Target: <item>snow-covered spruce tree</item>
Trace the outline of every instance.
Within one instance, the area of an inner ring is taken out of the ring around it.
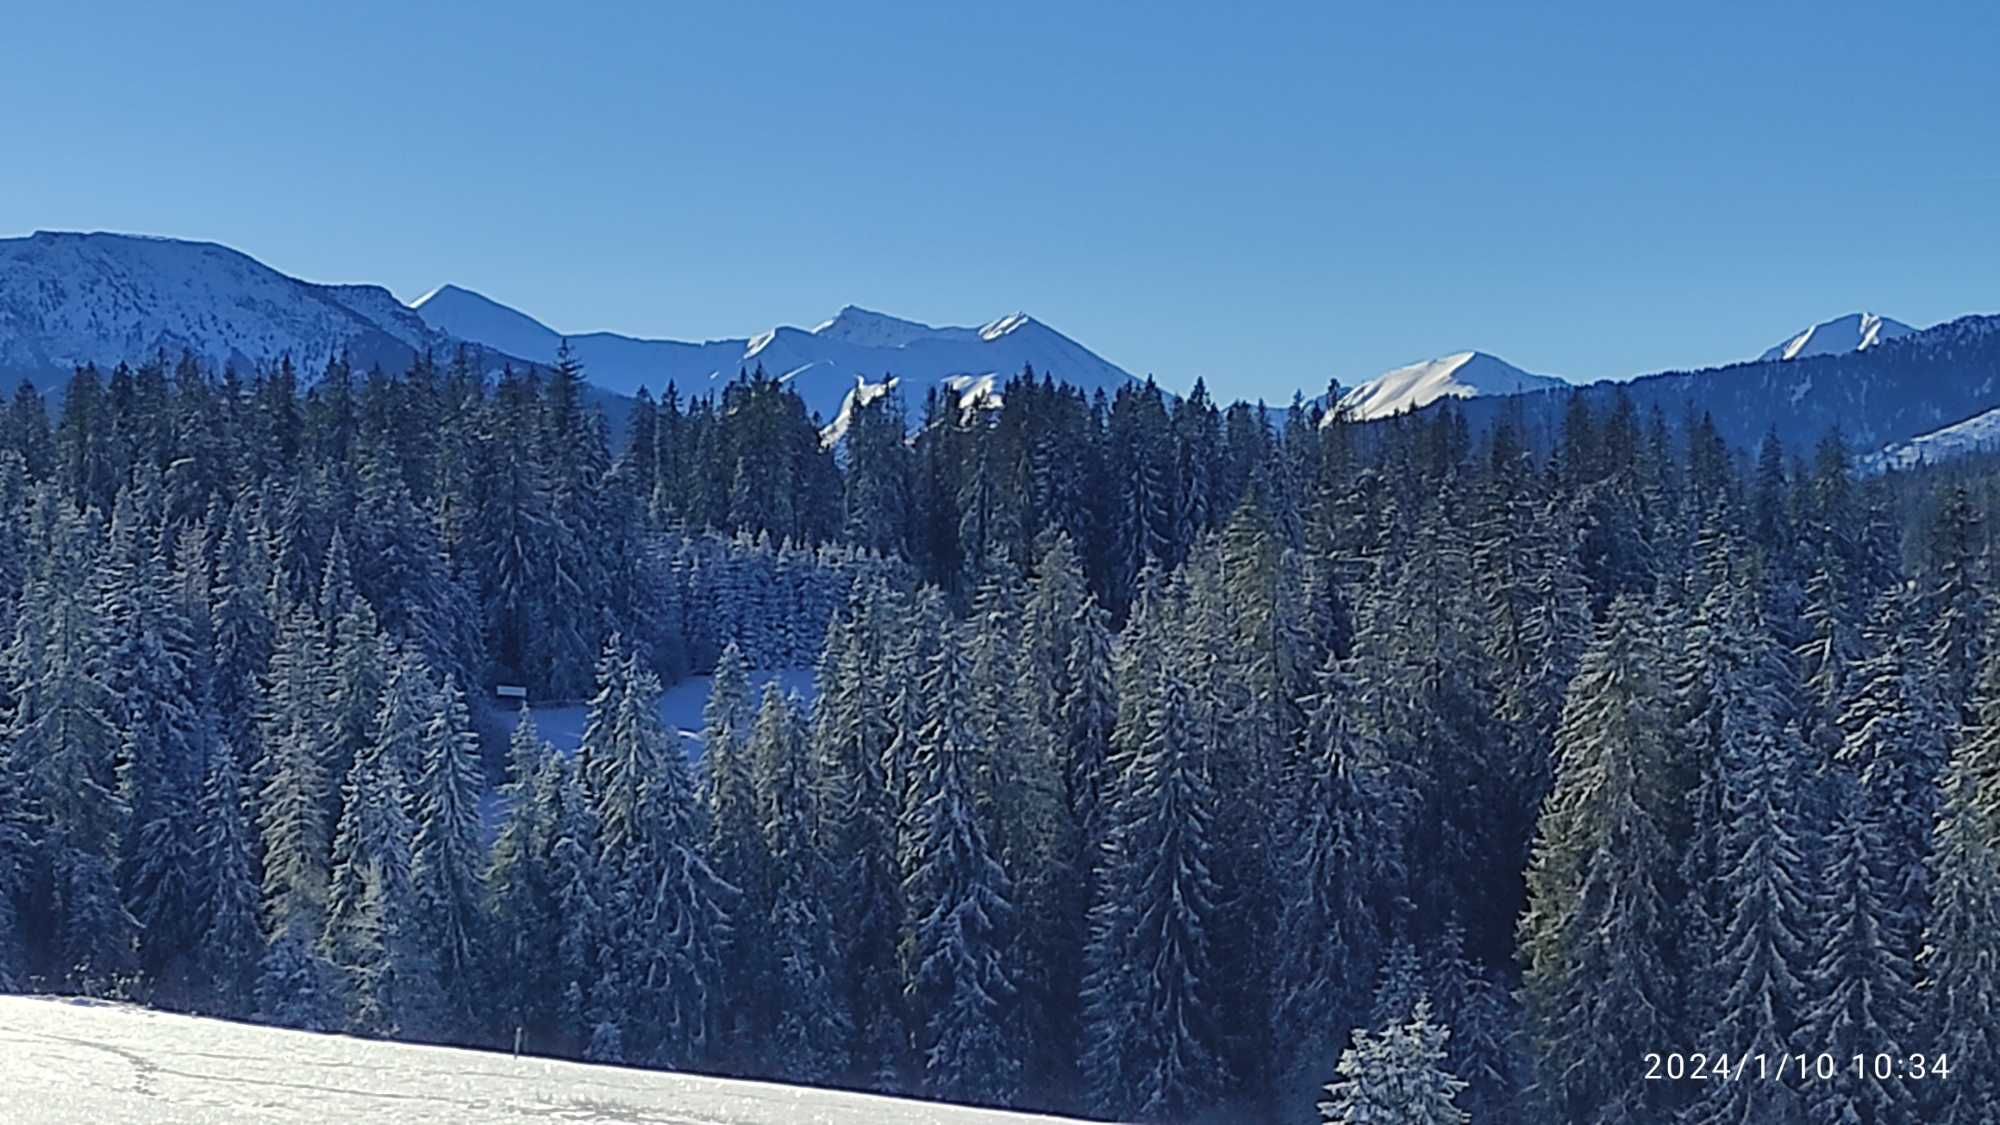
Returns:
[[[1937,1092],[1933,1120],[1944,1125],[1962,1125],[1989,1120],[2000,1095],[2000,954],[2000,657],[1989,651],[1982,669],[1976,723],[1964,732],[1952,754],[1942,788],[1942,804],[1929,861],[1932,905],[1921,954],[1922,1003],[1928,1049],[1946,1056],[1952,1073]],[[1882,855],[1889,865],[1910,862],[1890,844]],[[1896,948],[1886,932],[1882,943]]]
[[[1905,618],[1906,627],[1920,620],[1927,632],[1929,661],[1938,679],[1940,701],[1961,721],[1972,722],[1976,706],[1975,685],[1983,658],[1990,608],[1984,590],[1985,579],[1983,518],[1965,485],[1952,485],[1924,531],[1925,566],[1922,578],[1921,617]]]
[[[330,633],[327,706],[326,773],[330,779],[346,779],[356,756],[373,740],[386,678],[384,641],[371,606],[350,592],[343,598],[335,593],[328,604],[344,606],[337,617],[325,620]],[[329,823],[337,823],[343,811],[344,789],[329,794],[326,806]]]
[[[921,680],[925,719],[913,746],[903,828],[903,895],[909,912],[904,941],[905,993],[912,1008],[926,1091],[940,1098],[977,1104],[1005,1104],[1016,1094],[1021,1068],[1021,1045],[1008,1039],[1007,1024],[1013,993],[1004,968],[1014,917],[1006,875],[975,806],[977,757],[986,750],[973,742],[961,707],[970,685],[962,639],[947,633]]]
[[[1024,1089],[1045,1089],[1054,1072],[1066,1066],[1071,1051],[1054,1045],[1069,1038],[1053,985],[1056,961],[1076,954],[1056,943],[1062,935],[1064,892],[1075,880],[1064,866],[1068,851],[1062,846],[1067,817],[1064,781],[1055,754],[1053,732],[1038,723],[1020,629],[1023,589],[1017,572],[1003,560],[993,560],[975,593],[967,637],[970,691],[964,702],[969,737],[981,750],[974,776],[981,814],[1007,876],[1014,916],[1006,973],[1015,990],[1008,1035],[1025,1050]]]
[[[1799,739],[1795,727],[1764,727],[1735,734],[1724,750],[1725,821],[1716,853],[1720,861],[1712,898],[1723,906],[1716,946],[1705,947],[1694,975],[1710,1019],[1701,1025],[1721,1050],[1735,1056],[1759,1052],[1793,1053],[1815,1042],[1802,1033],[1808,990],[1805,982],[1811,879],[1804,856],[1813,851],[1799,812],[1801,755],[1789,744]],[[1806,1110],[1797,1086],[1774,1082],[1714,1082],[1704,1086],[1690,1113],[1696,1122],[1804,1122]]]
[[[1460,931],[1455,923],[1447,925],[1429,951],[1423,971],[1429,994],[1434,1000],[1437,1020],[1453,1030],[1447,1045],[1447,1069],[1467,1083],[1458,1103],[1474,1120],[1501,1125],[1524,1121],[1523,1093],[1527,1063],[1521,1053],[1519,1011],[1514,999],[1489,969],[1469,963],[1465,958]]]
[[[753,729],[747,675],[739,647],[731,642],[720,656],[704,712],[703,756],[707,834],[704,853],[717,876],[741,891],[741,905],[724,948],[722,1024],[718,1029],[723,1064],[733,1072],[754,1073],[762,1059],[763,1036],[769,1033],[772,998],[770,977],[773,949],[766,931],[773,903],[773,870],[759,813],[750,742]]]
[[[199,849],[196,856],[197,880],[206,897],[196,951],[212,1008],[224,1015],[240,1017],[252,1015],[258,965],[266,944],[259,917],[260,886],[252,853],[253,839],[243,804],[243,780],[235,749],[225,742],[212,745],[201,798]]]
[[[765,837],[774,872],[774,892],[768,928],[773,947],[776,1018],[772,1031],[773,1073],[789,1081],[822,1082],[847,1072],[850,1063],[846,1052],[855,1030],[844,993],[838,986],[846,974],[835,941],[834,911],[842,905],[829,897],[837,867],[821,835],[817,791],[803,723],[795,699],[787,698],[776,684],[768,685],[750,743],[756,761]]]
[[[121,745],[118,703],[102,679],[100,656],[105,639],[103,617],[90,580],[93,563],[92,532],[72,506],[47,487],[38,490],[30,523],[35,540],[46,545],[46,557],[28,582],[7,662],[13,704],[7,730],[11,759],[22,766],[28,806],[38,810],[43,826],[42,854],[52,910],[43,928],[65,984],[94,987],[130,967],[137,924],[123,905],[112,867],[129,814],[114,772]]]
[[[1219,922],[1220,903],[1211,867],[1218,855],[1213,837],[1216,801],[1195,734],[1189,688],[1176,671],[1167,671],[1147,712],[1145,736],[1125,768],[1119,793],[1117,867],[1101,873],[1091,961],[1094,968],[1120,960],[1138,972],[1098,975],[1086,994],[1086,1017],[1094,1039],[1113,1033],[1113,1021],[1126,1020],[1123,1100],[1146,1120],[1177,1120],[1210,1108],[1226,1089],[1228,1077],[1212,1000],[1221,980],[1211,936]],[[1093,1084],[1101,1090],[1120,1088],[1113,1076],[1093,1073]]]
[[[686,758],[662,725],[657,707],[661,688],[654,674],[639,667],[614,635],[598,668],[620,686],[600,692],[585,731],[584,748],[598,777],[594,794],[600,827],[600,860],[619,906],[606,914],[611,926],[605,956],[623,977],[629,1018],[625,1045],[631,1057],[664,1066],[686,1066],[705,1060],[713,1050],[723,1000],[722,958],[739,894],[717,875],[703,856],[706,831]]]
[[[1102,1114],[1129,1114],[1134,1107],[1135,1067],[1142,1054],[1128,1038],[1127,1029],[1137,1024],[1141,968],[1126,956],[1135,943],[1136,914],[1121,894],[1125,875],[1139,859],[1130,851],[1134,838],[1128,826],[1137,809],[1138,757],[1147,737],[1152,703],[1160,695],[1170,605],[1160,593],[1156,569],[1142,569],[1131,615],[1113,653],[1116,713],[1108,738],[1106,785],[1101,794],[1090,889],[1081,995],[1083,1043],[1079,1063],[1091,1107]]]
[[[193,677],[197,654],[190,624],[174,600],[167,562],[145,543],[152,535],[144,528],[124,531],[121,540],[137,535],[141,542],[114,544],[111,567],[101,578],[106,588],[104,611],[108,634],[117,638],[103,662],[105,687],[117,701],[121,740],[117,768],[120,797],[131,818],[122,837],[118,873],[127,908],[139,925],[139,967],[168,998],[186,994],[187,956],[198,935],[199,895],[194,873],[195,811],[208,726]]]
[[[556,1020],[558,1039],[573,1051],[582,1051],[593,1037],[589,994],[602,959],[611,953],[608,942],[607,889],[597,858],[598,836],[594,807],[584,793],[575,764],[559,757],[549,763],[556,804],[554,839],[550,855],[551,904],[558,923],[552,973],[555,978]]]
[[[548,544],[557,533],[550,509],[549,482],[535,435],[537,396],[532,376],[508,370],[483,412],[471,474],[474,485],[472,518],[467,523],[463,555],[475,578],[484,615],[485,647],[502,674],[521,677],[532,690],[547,690]]]
[[[418,901],[413,888],[413,829],[407,767],[420,751],[423,700],[413,695],[422,689],[422,672],[412,657],[398,657],[392,666],[373,734],[354,756],[343,787],[342,813],[334,834],[327,916],[318,951],[336,971],[350,1028],[374,1034],[398,1033],[419,1038],[445,1033],[442,998],[430,952],[423,944]]]
[[[1809,638],[1798,649],[1805,709],[1802,718],[1809,743],[1828,755],[1836,753],[1842,739],[1836,722],[1850,689],[1849,680],[1862,657],[1860,631],[1851,611],[1854,600],[1842,561],[1834,555],[1823,562],[1807,580],[1802,618]]]
[[[479,769],[479,751],[463,692],[449,676],[435,696],[422,734],[422,766],[414,797],[415,838],[412,844],[411,877],[416,916],[415,929],[434,964],[445,1007],[438,1033],[447,1036],[468,1032],[476,1003],[478,956],[482,946],[485,857],[481,844],[478,803],[483,784]]]
[[[1338,1063],[1336,1079],[1325,1087],[1329,1098],[1320,1103],[1321,1119],[1330,1125],[1373,1125],[1390,1122],[1399,1125],[1464,1125],[1471,1119],[1456,1103],[1466,1084],[1446,1068],[1446,1046],[1451,1029],[1433,1021],[1428,999],[1418,999],[1407,1021],[1391,1025],[1379,1032],[1356,1030],[1353,1045],[1343,1052]]]
[[[487,875],[489,932],[493,940],[486,959],[484,1007],[497,1030],[529,1029],[539,1036],[552,1031],[561,990],[555,955],[560,922],[551,877],[559,807],[553,749],[539,736],[531,711],[523,706],[509,742],[506,778],[499,791],[506,808],[494,843]]]
[[[39,864],[37,818],[29,805],[27,772],[12,752],[5,735],[0,735],[0,992],[10,992],[25,987],[29,966],[25,935],[20,924],[21,902],[26,898],[30,877]]]
[[[1377,1028],[1393,1026],[1408,1020],[1418,1001],[1427,997],[1429,982],[1426,978],[1425,967],[1415,947],[1405,939],[1389,943],[1377,975],[1365,1022],[1366,1026]]]
[[[1668,831],[1680,794],[1676,792],[1667,747],[1668,731],[1656,621],[1646,604],[1630,597],[1617,600],[1571,684],[1556,742],[1556,782],[1539,824],[1528,876],[1528,909],[1519,928],[1528,1029],[1542,1104],[1558,1119],[1641,1125],[1666,1118],[1674,1093],[1642,1079],[1630,1062],[1653,1043],[1671,1042],[1679,1028],[1680,986],[1672,971],[1681,885]]]
[[[1876,600],[1864,638],[1872,653],[1854,672],[1854,692],[1837,722],[1844,737],[1837,759],[1858,777],[1878,819],[1890,854],[1897,856],[1896,881],[1889,894],[1887,926],[1890,939],[1906,957],[1917,954],[1931,899],[1928,858],[1939,809],[1938,783],[1947,762],[1947,733],[1952,731],[1953,708],[1934,692],[1932,657],[1926,652],[1909,594],[1894,588]]]
[[[264,579],[257,569],[257,552],[243,514],[247,498],[231,506],[219,549],[215,582],[211,591],[214,602],[213,702],[221,737],[252,762],[257,754],[257,718],[261,695],[258,680],[270,663],[276,633],[263,596]]]
[[[1878,818],[1855,779],[1843,774],[1835,780],[1835,818],[1827,835],[1818,883],[1819,899],[1811,948],[1818,954],[1807,981],[1810,1001],[1800,1042],[1844,1060],[1886,1052],[1903,1060],[1920,1049],[1915,967],[1907,955],[1887,940],[1884,925],[1891,888],[1890,872],[1899,859],[1885,850]],[[1919,1116],[1914,1093],[1899,1074],[1879,1078],[1874,1068],[1843,1067],[1832,1081],[1811,1083],[1805,1090],[1811,1120],[1874,1122],[1914,1120]]]
[[[891,597],[887,591],[873,584],[859,591],[828,630],[808,739],[814,775],[813,789],[829,872],[830,925],[841,953],[838,978],[832,983],[859,1033],[852,1062],[854,1073],[877,1088],[892,1089],[906,1047],[897,948],[903,913],[895,847],[900,796],[890,790],[885,760],[893,737],[884,662],[890,639],[877,630],[870,602]]]
[[[1383,905],[1403,894],[1402,838],[1414,796],[1397,765],[1387,758],[1363,711],[1368,701],[1348,662],[1330,653],[1312,699],[1298,784],[1298,818],[1281,857],[1275,963],[1272,968],[1272,1043],[1281,1055],[1273,1068],[1280,1100],[1311,1098],[1324,1061],[1365,1017],[1366,988],[1383,946]]]
[[[326,763],[325,655],[316,620],[301,610],[286,617],[263,686],[259,737],[263,757],[255,776],[261,792],[257,807],[262,840],[267,928],[274,940],[282,930],[295,929],[306,946],[315,942],[323,926],[330,857],[330,826],[326,820]]]
[[[1696,720],[1699,787],[1685,869],[1690,882],[1692,923],[1683,941],[1686,949],[1707,951],[1689,969],[1694,988],[1687,1019],[1729,1054],[1806,1050],[1802,1023],[1806,1004],[1814,873],[1807,863],[1821,852],[1811,797],[1812,758],[1792,718],[1797,687],[1788,652],[1762,620],[1760,583],[1740,576],[1714,584],[1703,608],[1701,636],[1712,678],[1707,684],[1705,714]],[[1793,1121],[1805,1111],[1798,1087],[1786,1083],[1712,1083],[1702,1088],[1690,1113],[1697,1122]]]

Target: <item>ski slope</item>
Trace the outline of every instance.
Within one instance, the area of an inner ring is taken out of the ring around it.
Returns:
[[[1062,1119],[821,1090],[321,1035],[163,1013],[130,1006],[44,997],[0,996],[0,1120],[11,1125],[211,1125],[241,1122],[262,1125],[425,1125],[436,1122],[524,1125],[601,1122],[628,1125],[1024,1125]]]

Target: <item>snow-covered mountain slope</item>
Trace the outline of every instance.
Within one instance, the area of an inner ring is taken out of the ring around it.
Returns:
[[[210,1125],[223,1122],[268,1125],[408,1125],[435,1122],[477,1122],[481,1125],[550,1125],[561,1122],[619,1122],[691,1125],[1054,1125],[1063,1119],[815,1089],[288,1031],[101,1003],[0,995],[0,1119],[11,1125]]]
[[[1090,392],[1101,388],[1110,393],[1132,378],[1127,372],[1031,317],[1016,313],[979,327],[935,327],[850,306],[811,330],[782,326],[747,339],[725,339],[698,343],[598,333],[568,336],[570,347],[592,383],[628,395],[644,385],[657,393],[672,381],[685,393],[702,394],[756,366],[792,384],[812,411],[829,424],[840,417],[848,396],[896,377],[914,408],[927,388],[955,379],[991,377],[1001,383],[1027,366]],[[552,362],[564,336],[526,315],[467,289],[447,284],[411,305],[430,326],[452,336],[537,362]]]
[[[1509,395],[1568,385],[1560,378],[1528,373],[1492,355],[1474,350],[1404,366],[1362,383],[1342,395],[1339,406],[1354,420],[1376,420],[1426,405],[1440,398]]]
[[[107,233],[40,232],[24,238],[0,239],[0,375],[40,379],[63,375],[84,362],[103,366],[189,351],[217,365],[233,362],[249,365],[287,355],[309,375],[342,349],[358,364],[402,365],[421,348],[441,346],[443,337],[381,287],[360,285],[322,286],[286,276],[239,252],[217,244]]]
[[[1865,472],[1879,472],[1941,462],[1973,454],[2000,450],[2000,408],[1994,408],[1964,420],[1901,442],[1891,444],[1872,455],[1860,459],[1859,468]]]
[[[1885,342],[1913,334],[1917,330],[1898,321],[1867,312],[1857,312],[1815,325],[1762,352],[1758,361],[1787,360],[1865,350]]]

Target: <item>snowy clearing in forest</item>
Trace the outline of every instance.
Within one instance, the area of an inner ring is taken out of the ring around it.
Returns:
[[[230,1122],[395,1125],[423,1122],[477,1122],[495,1125],[591,1122],[656,1125],[1025,1125],[1062,1119],[822,1090],[300,1032],[158,1012],[126,1005],[42,997],[0,996],[0,1119],[12,1125],[188,1125]]]
[[[691,758],[698,757],[703,723],[703,712],[714,681],[711,675],[690,676],[666,688],[660,699],[659,712],[667,730],[679,733]],[[573,753],[580,745],[589,707],[583,704],[552,706],[530,706],[540,736],[564,754]],[[750,698],[753,709],[762,698],[767,686],[775,681],[783,691],[797,694],[803,707],[810,707],[815,697],[812,668],[789,668],[750,672]]]

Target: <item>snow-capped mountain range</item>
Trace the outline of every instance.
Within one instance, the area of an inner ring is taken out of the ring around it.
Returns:
[[[82,363],[103,367],[188,351],[212,364],[248,367],[288,356],[309,379],[334,355],[344,353],[357,365],[398,369],[420,353],[471,347],[488,363],[550,363],[565,336],[533,317],[459,286],[444,285],[407,304],[379,285],[314,283],[285,275],[232,248],[212,243],[110,233],[42,232],[0,241],[0,385],[24,379],[53,387]],[[912,410],[932,386],[950,385],[990,405],[1000,383],[1028,366],[1090,392],[1114,392],[1133,378],[1127,371],[1037,320],[1018,312],[975,327],[937,327],[851,306],[812,328],[778,327],[752,337],[690,342],[593,333],[566,337],[592,383],[612,397],[676,382],[685,394],[703,394],[756,366],[791,384],[837,439],[850,407],[900,383]],[[1622,383],[1636,394],[1662,378],[1686,387],[1674,409],[1696,400],[1749,441],[1773,427],[1808,441],[1831,424],[1882,453],[1882,465],[1909,464],[1988,445],[2000,421],[1985,415],[2000,405],[1981,317],[1921,331],[1887,317],[1861,311],[1796,332],[1752,362],[1700,372],[1663,374]],[[1394,369],[1340,393],[1349,417],[1367,421],[1426,406],[1442,398],[1472,401],[1570,387],[1562,379],[1532,374],[1484,352],[1467,351]]]
[[[976,327],[936,327],[851,306],[810,330],[781,326],[756,336],[698,343],[594,333],[566,337],[529,316],[469,290],[448,284],[416,300],[410,308],[427,324],[443,334],[538,363],[552,362],[564,338],[594,384],[628,395],[644,385],[657,393],[672,381],[685,392],[702,393],[756,367],[789,383],[824,421],[840,418],[851,394],[867,395],[891,377],[901,382],[914,409],[927,387],[938,384],[991,386],[1029,367],[1086,391],[1113,391],[1133,378],[1126,371],[1031,317],[1017,312]]]
[[[494,362],[552,363],[564,336],[531,316],[458,286],[443,285],[407,305],[381,286],[316,284],[285,275],[234,249],[211,243],[109,233],[38,232],[25,238],[0,239],[0,379],[56,382],[84,363],[103,367],[186,351],[218,366],[233,363],[246,367],[289,356],[308,378],[341,351],[360,367],[376,363],[395,370],[426,349],[441,354],[472,344]],[[892,376],[903,384],[914,409],[927,387],[944,382],[992,399],[991,388],[1029,366],[1087,391],[1113,391],[1132,378],[1126,371],[1030,316],[1016,312],[976,327],[935,327],[851,306],[814,328],[778,327],[753,337],[693,343],[595,332],[567,337],[593,385],[621,396],[678,383],[684,394],[702,394],[757,366],[789,383],[823,420],[841,416],[850,394],[876,395]]]

